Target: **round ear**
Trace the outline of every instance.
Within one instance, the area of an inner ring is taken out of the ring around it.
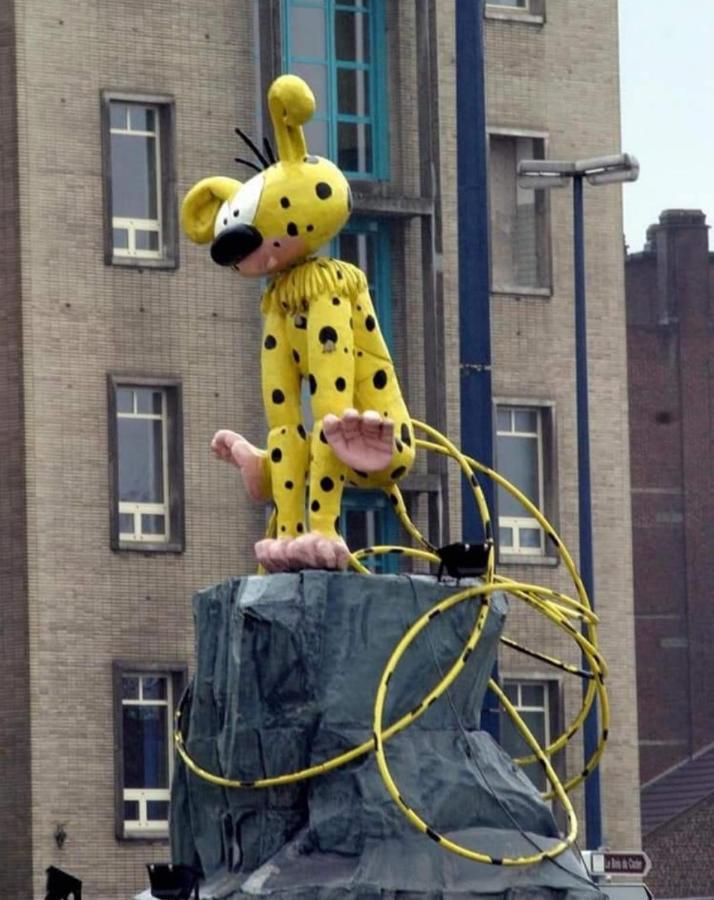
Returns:
[[[184,232],[193,242],[201,244],[210,242],[213,238],[215,218],[223,202],[231,199],[241,187],[241,182],[231,178],[220,176],[211,176],[200,181],[191,188],[183,200],[181,211],[181,222]]]

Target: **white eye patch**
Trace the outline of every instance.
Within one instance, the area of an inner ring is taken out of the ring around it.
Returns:
[[[248,180],[231,200],[222,204],[215,222],[214,233],[216,237],[227,228],[239,224],[249,225],[253,222],[264,186],[264,176],[259,174]]]

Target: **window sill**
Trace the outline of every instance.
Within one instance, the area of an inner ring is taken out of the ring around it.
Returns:
[[[175,270],[178,268],[178,261],[173,259],[157,259],[137,257],[122,257],[112,256],[107,262],[108,265],[124,268],[136,269]]]
[[[530,556],[525,554],[514,554],[499,553],[497,559],[499,564],[506,566],[516,565],[521,566],[550,567],[557,567],[559,564],[559,558],[554,556],[534,555]]]
[[[552,288],[548,287],[541,288],[537,287],[496,286],[491,289],[491,293],[496,296],[506,296],[518,298],[523,297],[539,297],[548,298],[552,297]]]
[[[168,829],[164,831],[149,832],[145,833],[135,832],[124,832],[116,838],[121,842],[126,842],[148,844],[169,844],[169,834]]]
[[[180,554],[184,552],[184,548],[180,543],[174,542],[165,543],[137,542],[121,542],[117,545],[112,547],[113,552],[130,552],[152,554]]]
[[[368,186],[363,182],[351,182],[353,205],[352,216],[367,215],[408,218],[433,215],[434,205],[430,198],[421,196],[409,196],[393,193],[388,183],[383,183]]]
[[[485,12],[485,18],[492,20],[517,22],[530,25],[543,26],[545,21],[544,16],[514,9],[510,10],[502,8],[490,7],[487,4]]]

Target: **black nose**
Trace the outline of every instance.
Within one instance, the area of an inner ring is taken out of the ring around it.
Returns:
[[[212,259],[219,265],[228,266],[237,264],[261,245],[262,237],[259,231],[251,225],[239,224],[224,230],[213,242],[210,250]]]

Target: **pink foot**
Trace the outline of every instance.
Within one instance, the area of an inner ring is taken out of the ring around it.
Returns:
[[[267,572],[298,571],[304,569],[316,569],[343,570],[347,567],[349,559],[349,551],[342,538],[329,538],[317,532],[312,532],[296,538],[264,539],[255,545],[256,557]]]
[[[391,419],[384,418],[374,411],[367,411],[361,413],[354,409],[347,409],[340,418],[330,413],[323,418],[323,428],[326,439],[338,459],[352,468],[365,472],[373,472],[385,469],[388,465],[394,452],[394,424]]]
[[[212,440],[211,449],[216,457],[234,465],[240,470],[243,482],[250,497],[256,502],[262,502],[270,499],[265,490],[263,471],[265,452],[255,447],[239,434],[229,430],[218,430]]]

